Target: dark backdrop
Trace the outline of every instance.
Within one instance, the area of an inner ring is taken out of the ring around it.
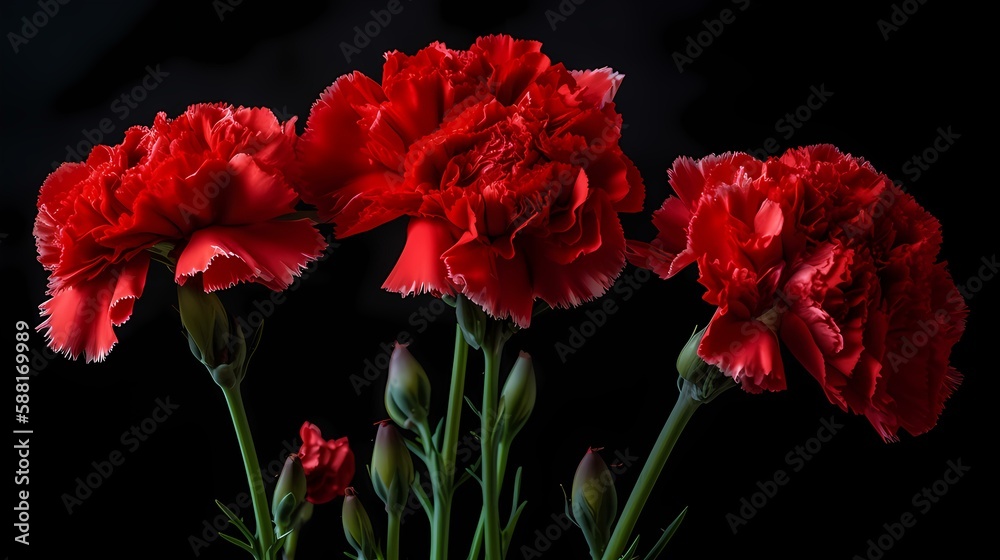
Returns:
[[[905,185],[944,225],[943,255],[957,281],[972,288],[968,329],[952,358],[966,377],[932,432],[885,445],[862,417],[840,413],[800,368],[790,367],[788,392],[751,396],[735,389],[699,411],[683,435],[639,527],[647,545],[681,507],[690,505],[688,519],[668,550],[672,558],[756,556],[835,559],[866,557],[870,539],[892,549],[868,558],[967,557],[990,544],[995,520],[993,392],[996,292],[982,263],[996,258],[995,205],[980,197],[996,183],[976,137],[993,125],[995,98],[985,76],[995,70],[982,8],[945,1],[780,3],[751,0],[649,3],[595,0],[479,3],[403,0],[401,11],[347,61],[343,49],[387,2],[271,3],[204,1],[59,2],[7,1],[3,10],[3,200],[0,218],[5,333],[12,340],[15,320],[37,325],[46,281],[30,236],[37,190],[48,172],[92,140],[119,143],[125,128],[206,100],[271,107],[283,117],[298,115],[300,132],[314,98],[338,76],[355,68],[378,78],[384,50],[415,51],[435,39],[465,49],[480,35],[501,32],[543,41],[546,54],[570,68],[612,67],[626,76],[616,100],[627,125],[621,144],[646,179],[647,211],[622,218],[631,238],[652,237],[649,213],[669,195],[665,171],[677,156],[829,142],[866,159]],[[110,558],[185,558],[194,556],[191,538],[207,538],[199,558],[236,558],[243,554],[204,530],[218,514],[211,500],[236,502],[247,485],[222,395],[185,349],[168,274],[153,267],[148,286],[107,361],[94,365],[46,355],[41,334],[31,336],[37,374],[31,381],[30,547],[12,544],[13,557],[53,558],[58,549]],[[539,405],[511,455],[511,464],[525,466],[523,495],[530,498],[510,551],[510,558],[583,558],[588,554],[581,534],[561,527],[562,493],[588,446],[601,447],[608,462],[616,461],[622,505],[676,396],[674,357],[693,327],[711,317],[692,270],[666,283],[628,267],[612,293],[616,311],[593,333],[585,322],[603,303],[544,315],[509,343],[506,365],[520,348],[533,354],[539,379]],[[344,241],[271,310],[263,288],[242,286],[225,296],[232,312],[249,320],[268,314],[264,336],[244,389],[261,461],[278,463],[304,419],[317,423],[327,436],[348,436],[357,454],[356,486],[383,535],[384,519],[365,473],[377,421],[383,417],[381,376],[368,386],[355,386],[367,363],[385,359],[380,345],[406,331],[435,383],[434,411],[442,411],[454,323],[428,296],[403,299],[379,289],[403,243],[402,223]],[[337,558],[344,549],[339,500],[319,508],[303,535],[300,558]],[[462,559],[480,497],[471,484],[456,496],[453,556]],[[124,461],[68,512],[63,498],[116,451]],[[403,526],[407,558],[426,558],[424,514],[417,512]],[[166,401],[177,407],[144,441],[122,436]],[[592,334],[576,352],[559,356],[555,343],[568,343],[575,328]],[[733,533],[727,514],[740,515],[742,498],[762,506]],[[780,470],[789,478],[770,499],[758,493]],[[913,163],[943,132],[952,136],[930,155],[925,169]],[[825,422],[843,425],[829,442],[812,441]],[[894,537],[885,533],[909,511],[917,523]],[[969,470],[952,484],[937,481],[958,461]],[[933,504],[912,498],[934,483],[943,495]],[[480,387],[479,359],[470,360],[469,390]],[[796,459],[796,446],[811,446],[814,456]]]

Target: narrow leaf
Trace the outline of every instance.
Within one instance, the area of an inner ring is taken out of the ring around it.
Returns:
[[[647,555],[644,560],[655,560],[662,552],[671,538],[676,532],[684,518],[688,509],[686,506],[677,517],[664,531],[657,542]]]
[[[256,559],[259,558],[256,552],[252,546],[236,538],[224,533],[219,533],[220,537],[244,550],[250,554]]]
[[[242,534],[246,537],[249,542],[256,542],[256,535],[248,529],[241,519],[224,504],[218,500],[214,500],[217,505],[229,519],[231,523],[239,529]]]

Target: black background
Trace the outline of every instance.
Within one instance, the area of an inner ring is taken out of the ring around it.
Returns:
[[[780,147],[831,142],[897,179],[944,224],[943,255],[960,284],[973,279],[968,331],[953,352],[953,363],[966,377],[931,433],[885,445],[864,418],[841,413],[798,366],[789,366],[789,391],[758,396],[732,391],[698,411],[682,437],[638,527],[646,544],[686,504],[690,515],[667,551],[672,558],[853,558],[909,510],[917,519],[884,558],[969,557],[992,541],[996,518],[994,405],[996,285],[974,280],[997,249],[994,204],[981,197],[997,182],[979,138],[993,123],[995,99],[986,77],[995,71],[984,11],[970,3],[930,0],[895,4],[914,13],[886,39],[876,22],[893,17],[893,2],[668,2],[661,6],[620,0],[473,3],[402,0],[403,9],[348,63],[341,49],[387,2],[242,3],[219,15],[212,1],[74,2],[64,5],[23,45],[3,44],[3,202],[0,206],[4,330],[12,344],[15,320],[37,325],[46,282],[30,236],[37,190],[48,173],[105,118],[114,125],[102,142],[119,143],[126,126],[150,123],[158,110],[174,116],[191,103],[208,101],[271,107],[283,118],[298,114],[300,133],[314,98],[338,76],[356,68],[378,80],[384,50],[414,51],[437,39],[461,50],[487,32],[541,40],[545,54],[573,69],[611,66],[626,75],[616,101],[627,125],[621,145],[642,172],[647,189],[646,212],[622,217],[629,237],[650,239],[649,215],[669,193],[665,171],[677,156],[760,148],[773,136]],[[233,501],[247,486],[222,393],[187,352],[167,271],[152,267],[146,290],[107,361],[91,365],[45,355],[42,335],[32,335],[38,372],[31,382],[30,547],[12,543],[13,557],[52,558],[57,551],[95,554],[103,558],[193,558],[190,540],[219,514],[211,500]],[[610,463],[618,451],[636,458],[621,466],[618,487],[622,505],[676,396],[674,357],[693,327],[712,316],[691,270],[668,282],[653,279],[609,294],[618,310],[564,363],[555,349],[603,303],[543,315],[508,344],[507,365],[521,348],[533,354],[539,379],[538,407],[511,455],[511,465],[523,465],[526,507],[508,557],[585,558],[586,546],[578,531],[557,529],[552,516],[563,510],[562,492],[588,446],[600,447]],[[320,425],[328,437],[347,435],[357,455],[356,485],[381,535],[384,519],[365,473],[377,421],[385,416],[381,401],[382,376],[357,392],[351,382],[403,330],[416,338],[411,348],[433,378],[435,412],[444,406],[455,321],[447,311],[422,324],[419,312],[437,310],[429,296],[402,299],[379,288],[403,245],[402,222],[342,242],[270,315],[244,390],[261,462],[276,461],[305,419]],[[299,558],[337,558],[344,549],[339,500],[319,508],[303,534]],[[463,558],[480,503],[476,487],[460,488],[453,512],[453,558]],[[726,518],[781,468],[790,481],[734,535]],[[70,515],[60,498],[117,449],[126,459]],[[910,501],[959,458],[970,470],[925,514]],[[179,408],[132,452],[120,438],[167,397]],[[844,428],[796,473],[785,458],[831,418]],[[671,54],[684,50],[726,8],[736,17],[681,72]],[[960,137],[918,178],[903,166],[949,128]],[[806,102],[812,86],[834,93],[788,138],[778,121]],[[269,295],[258,286],[242,286],[225,295],[231,313],[248,318]],[[403,525],[404,558],[425,558],[427,525],[419,511]],[[125,115],[115,100],[139,85],[149,65],[169,74]],[[5,2],[0,30],[15,33],[42,8],[34,1]],[[242,553],[218,539],[198,551],[201,558],[239,558]],[[469,394],[479,391],[481,360],[470,359]],[[630,266],[622,273],[635,280],[644,277]],[[510,479],[501,502],[506,519]],[[463,430],[475,428],[467,410]]]

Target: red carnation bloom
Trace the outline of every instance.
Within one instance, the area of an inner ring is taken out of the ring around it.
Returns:
[[[306,421],[300,428],[300,436],[303,442],[298,453],[307,479],[307,489],[306,498],[310,503],[319,504],[328,502],[339,496],[343,496],[353,477],[355,470],[355,457],[349,446],[347,436],[332,441],[323,439],[320,428]]]
[[[396,52],[387,53],[381,85],[358,72],[340,77],[314,104],[298,149],[302,200],[317,206],[321,217],[334,220],[338,237],[360,233],[404,215],[410,217],[406,246],[383,288],[402,293],[464,294],[495,317],[510,318],[523,328],[529,325],[534,299],[539,298],[555,308],[573,306],[602,294],[624,267],[625,240],[617,213],[641,211],[645,191],[638,170],[619,148],[621,120],[612,101],[623,77],[609,69],[569,71],[540,52],[541,43],[502,36],[482,37],[467,51],[456,51],[436,42],[411,56]]]
[[[88,361],[104,359],[117,340],[113,328],[129,319],[134,301],[141,295],[151,255],[154,251],[170,262],[179,285],[197,275],[208,292],[243,282],[256,282],[278,291],[288,286],[301,268],[319,255],[326,243],[308,220],[286,220],[281,217],[293,212],[298,199],[285,177],[294,159],[294,120],[281,125],[269,110],[204,104],[192,106],[173,121],[160,113],[151,127],[131,127],[120,146],[95,146],[85,163],[65,163],[47,178],[40,191],[34,231],[40,261],[50,273],[48,292],[51,298],[41,306],[49,346],[72,357],[84,354]]]
[[[652,218],[659,232],[652,244],[629,241],[629,260],[668,279],[693,261],[698,263],[700,283],[707,289],[703,299],[718,307],[699,345],[699,355],[753,392],[786,388],[780,345],[784,345],[821,385],[828,399],[843,409],[865,415],[885,440],[895,439],[900,427],[915,435],[931,429],[961,377],[949,364],[950,351],[964,330],[967,308],[943,262],[937,262],[941,241],[940,224],[907,194],[863,160],[842,153],[828,144],[791,150],[762,162],[739,152],[697,160],[678,158],[668,176],[678,197],[669,197]]]

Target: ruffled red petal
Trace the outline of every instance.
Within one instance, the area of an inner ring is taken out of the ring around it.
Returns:
[[[319,256],[325,246],[325,241],[308,220],[290,220],[250,224],[243,226],[213,226],[198,230],[191,237],[178,256],[175,277],[176,283],[183,285],[188,278],[200,274],[206,292],[228,288],[239,282],[258,282],[277,292],[287,288],[305,265]]]
[[[383,284],[381,288],[405,295],[425,293],[439,294],[452,294],[453,290],[443,256],[456,242],[452,228],[447,222],[437,219],[411,218],[408,224],[406,242],[403,250],[393,269]]]
[[[88,362],[104,360],[118,340],[113,327],[122,325],[131,315],[134,302],[142,294],[149,262],[148,256],[141,254],[135,258],[119,266],[107,268],[104,273],[90,280],[80,282],[58,291],[47,301],[40,306],[42,316],[47,318],[37,328],[44,333],[50,347],[54,350],[74,359],[83,354]]]

